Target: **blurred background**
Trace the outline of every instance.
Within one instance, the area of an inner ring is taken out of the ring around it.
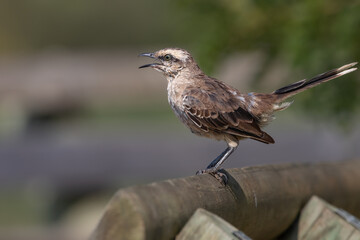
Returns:
[[[180,47],[189,50],[205,72],[224,81],[245,92],[270,92],[286,84],[313,76],[344,64],[360,60],[360,4],[359,0],[297,1],[225,0],[167,1],[163,0],[111,1],[80,0],[76,1],[60,1],[46,0],[21,1],[0,0],[0,239],[86,239],[94,228],[107,202],[118,188],[170,178],[188,176],[203,168],[227,146],[223,143],[194,136],[176,118],[167,103],[166,80],[158,73],[149,69],[138,70],[138,66],[149,63],[149,59],[137,58],[138,53],[154,51],[166,47]],[[360,96],[360,70],[298,95],[291,108],[277,114],[277,118],[266,130],[276,141],[276,145],[267,145],[253,141],[244,141],[225,164],[225,168],[288,162],[308,162],[346,160],[360,157],[360,126],[359,122]]]

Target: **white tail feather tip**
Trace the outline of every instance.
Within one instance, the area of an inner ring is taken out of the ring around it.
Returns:
[[[348,69],[341,72],[335,75],[340,76],[347,74],[356,70],[358,69],[356,68],[350,68],[352,69]]]

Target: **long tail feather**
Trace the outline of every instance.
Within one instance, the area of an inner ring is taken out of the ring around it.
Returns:
[[[354,63],[347,64],[343,66],[326,72],[316,76],[308,80],[302,80],[286,86],[279,89],[273,92],[273,94],[277,96],[277,102],[280,102],[288,98],[305,90],[316,86],[324,82],[326,82],[354,71],[358,69],[356,68],[351,68],[357,64],[357,62],[352,62]]]

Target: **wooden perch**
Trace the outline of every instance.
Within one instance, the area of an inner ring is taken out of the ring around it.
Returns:
[[[245,236],[245,238],[237,238],[234,234],[240,231],[218,216],[203,209],[199,208],[185,225],[181,232],[176,236],[176,240],[207,240],[211,239],[232,240],[246,239],[251,240],[251,239]]]
[[[315,196],[313,196],[301,212],[299,223],[298,236],[298,240],[324,240],[328,239],[347,240],[351,240],[360,239],[360,221],[348,213],[327,203],[321,199]]]
[[[356,216],[360,216],[360,161],[346,161],[309,164],[291,164],[273,165],[226,170],[229,181],[226,187],[222,185],[213,177],[208,174],[164,181],[119,190],[109,203],[102,218],[92,236],[92,240],[135,239],[174,239],[197,208],[203,208],[219,216],[254,239],[270,239],[276,237],[287,229],[298,215],[301,209],[312,195],[317,195],[333,205],[342,208]]]

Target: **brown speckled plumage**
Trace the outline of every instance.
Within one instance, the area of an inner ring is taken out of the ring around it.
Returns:
[[[154,63],[145,65],[140,68],[151,67],[161,72],[166,76],[168,83],[168,100],[173,110],[185,125],[189,127],[192,132],[198,135],[219,140],[223,140],[227,142],[229,150],[221,155],[210,164],[206,170],[200,171],[200,173],[209,172],[216,172],[221,164],[237,146],[240,139],[249,138],[265,143],[274,143],[273,138],[261,129],[273,119],[274,112],[282,110],[290,106],[291,102],[283,102],[288,98],[300,92],[312,87],[356,70],[356,68],[352,68],[356,63],[348,64],[319,75],[307,81],[303,80],[286,86],[268,94],[260,93],[241,93],[236,89],[216,79],[205,75],[201,70],[190,54],[185,50],[177,48],[166,48],[153,53],[141,55],[159,60]]]

